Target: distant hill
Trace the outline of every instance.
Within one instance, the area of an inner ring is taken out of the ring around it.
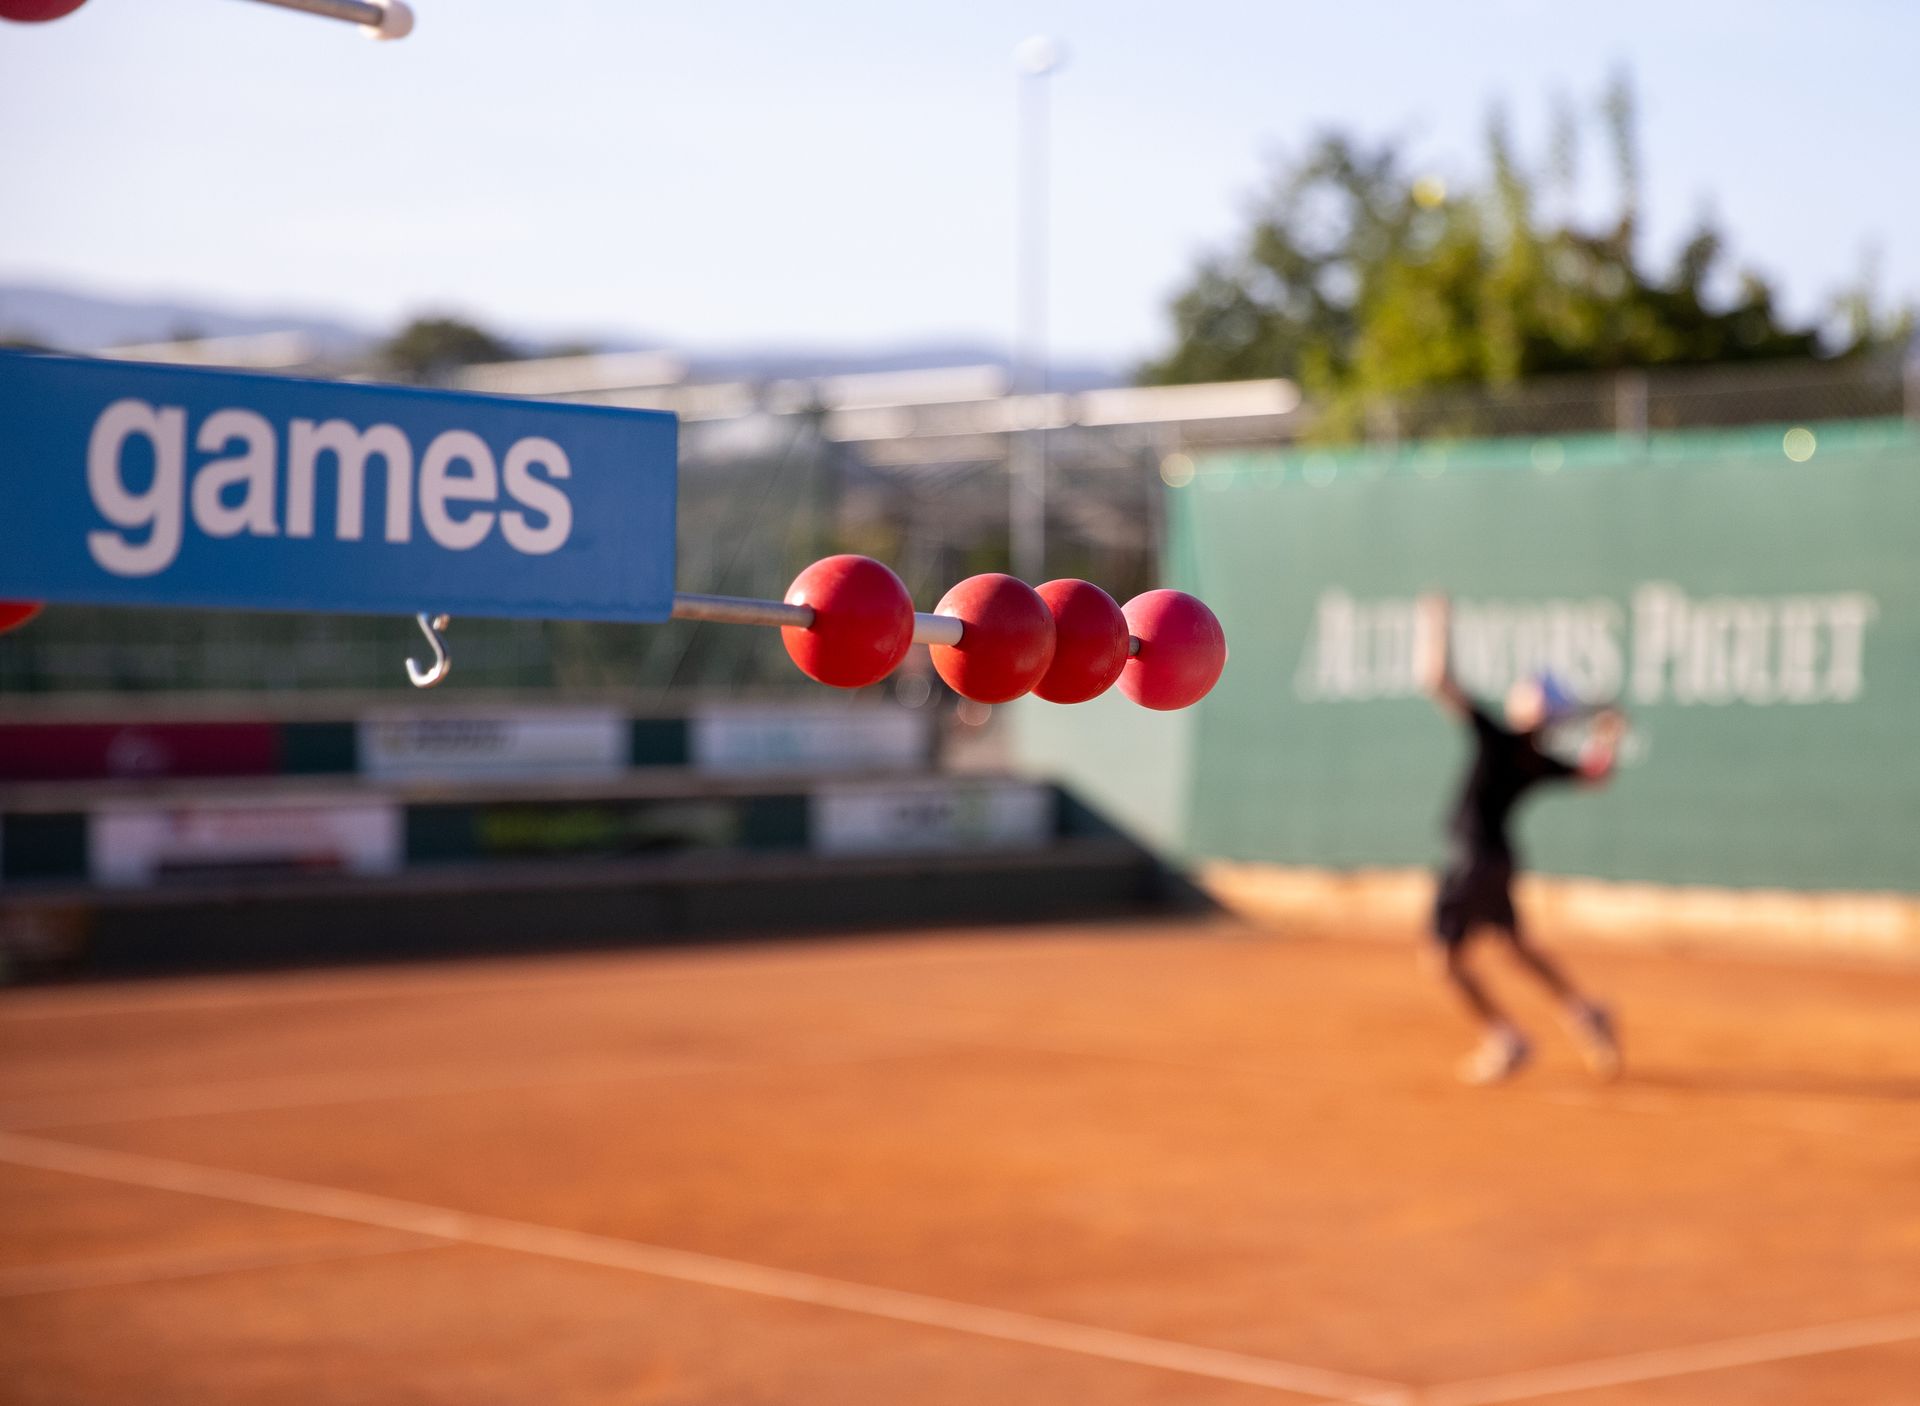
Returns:
[[[368,353],[389,330],[304,311],[239,311],[216,303],[179,299],[130,300],[40,284],[0,282],[0,339],[23,339],[60,350],[87,352],[113,346],[195,337],[226,337],[290,331],[305,335],[329,361],[350,361]],[[932,341],[868,349],[787,347],[757,349],[672,347],[628,333],[610,332],[588,337],[571,334],[548,334],[507,327],[495,333],[533,355],[549,347],[585,345],[608,351],[664,350],[683,358],[697,380],[765,380],[979,365],[1008,365],[1004,349],[976,343]],[[1124,383],[1122,368],[1088,363],[1056,364],[1049,375],[1053,388],[1070,391]]]
[[[0,337],[25,339],[62,350],[85,352],[118,345],[170,340],[184,336],[220,337],[291,331],[303,334],[329,357],[350,357],[363,351],[379,339],[379,332],[334,318],[284,311],[236,312],[209,303],[166,300],[128,300],[39,285],[0,283]]]

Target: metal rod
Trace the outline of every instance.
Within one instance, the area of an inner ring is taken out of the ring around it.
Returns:
[[[672,619],[776,627],[811,628],[815,617],[810,607],[766,600],[691,593],[675,593],[671,615]],[[950,646],[958,645],[963,638],[964,624],[958,617],[916,611],[912,638],[914,642]],[[1139,639],[1129,636],[1129,656],[1138,655],[1140,644]]]
[[[964,624],[958,617],[916,612],[914,620],[913,642],[952,646],[960,644],[964,630]]]
[[[255,0],[255,3],[268,4],[378,29],[386,18],[386,6],[369,0]]]
[[[810,629],[815,613],[810,607],[763,600],[690,593],[675,593],[672,611],[672,619]]]
[[[816,617],[811,607],[767,600],[694,593],[675,593],[671,611],[672,619],[774,627],[811,628]],[[443,633],[450,624],[448,615],[420,613],[415,618],[432,651],[432,662],[425,667],[411,657],[406,660],[407,675],[416,688],[434,688],[449,675],[451,664]],[[914,613],[913,642],[957,647],[963,639],[965,626],[959,617],[923,612]],[[1130,636],[1128,652],[1131,657],[1139,654],[1140,640]]]
[[[810,628],[815,618],[811,607],[757,599],[690,593],[676,593],[671,614],[673,619],[779,627]],[[959,618],[916,612],[913,638],[916,643],[958,644],[964,626]]]
[[[412,32],[415,21],[412,10],[405,0],[254,0],[261,3],[355,24],[369,37],[381,40],[402,39]]]

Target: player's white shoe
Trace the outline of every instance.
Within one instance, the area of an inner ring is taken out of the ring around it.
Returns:
[[[1610,1081],[1619,1075],[1622,1059],[1619,1041],[1611,1015],[1605,1008],[1594,1004],[1584,1004],[1571,1014],[1570,1024],[1589,1069],[1598,1078]]]
[[[1531,1059],[1531,1045],[1518,1031],[1510,1028],[1489,1033],[1478,1048],[1460,1064],[1458,1074],[1462,1081],[1477,1086],[1485,1086],[1503,1082],[1519,1072]]]

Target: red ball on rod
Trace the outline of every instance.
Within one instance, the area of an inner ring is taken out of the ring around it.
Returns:
[[[914,612],[907,588],[889,568],[872,558],[844,553],[817,561],[801,572],[786,592],[785,603],[811,607],[815,615],[810,628],[782,627],[783,644],[798,667],[812,679],[835,687],[860,688],[879,681],[899,665],[912,643]]]
[[[1218,680],[1228,656],[1224,634],[1214,613],[1199,599],[1177,590],[1157,589],[1132,598],[1122,610],[1131,634],[1140,641],[1137,654],[1128,660],[1118,685],[1136,704],[1158,711],[1185,708],[1206,695]]]
[[[80,8],[85,0],[0,0],[0,19],[22,22],[44,22],[61,18]]]
[[[1104,591],[1087,581],[1068,578],[1044,583],[1035,589],[1052,614],[1055,622],[1055,649],[1051,665],[1032,691],[1038,697],[1061,705],[1085,702],[1107,690],[1120,676],[1129,656],[1129,629],[1119,605]]]
[[[0,601],[0,635],[25,624],[39,614],[43,607],[42,603],[19,601]]]
[[[965,629],[957,646],[934,645],[929,648],[934,668],[949,686],[966,698],[987,704],[1003,703],[1026,694],[1044,677],[1055,651],[1054,617],[1041,597],[1025,583],[1004,574],[988,573],[967,578],[950,589],[937,605],[934,613],[959,618]]]

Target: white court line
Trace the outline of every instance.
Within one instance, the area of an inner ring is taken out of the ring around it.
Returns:
[[[13,1298],[74,1290],[147,1284],[249,1271],[360,1259],[431,1248],[442,1249],[445,1242],[409,1234],[397,1240],[390,1236],[373,1245],[324,1247],[316,1246],[296,1249],[237,1251],[217,1255],[123,1258],[36,1266],[30,1265],[0,1271],[0,1298]]]
[[[1406,1399],[1421,1406],[1490,1406],[1554,1395],[1768,1363],[1878,1345],[1920,1340],[1920,1311],[1748,1336],[1459,1382],[1414,1393]]]
[[[1278,1389],[1311,1396],[1377,1402],[1401,1399],[1398,1384],[1254,1356],[578,1231],[470,1213],[338,1188],[0,1132],[0,1160],[37,1168],[363,1224],[455,1242],[622,1270],[683,1282],[1213,1379]]]

